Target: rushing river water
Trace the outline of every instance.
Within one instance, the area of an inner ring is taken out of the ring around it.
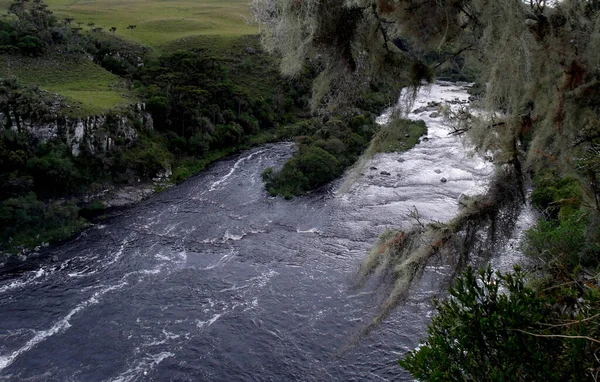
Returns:
[[[415,207],[424,220],[449,220],[458,210],[459,196],[484,192],[494,169],[490,163],[469,155],[458,138],[449,136],[441,118],[430,117],[431,110],[410,117],[427,121],[429,138],[407,153],[377,155],[344,194],[335,192],[341,181],[322,192],[290,201],[267,197],[259,175],[267,166],[281,166],[294,150],[291,144],[265,145],[221,162],[186,183],[155,196],[101,226],[91,228],[72,241],[45,252],[43,258],[0,269],[0,379],[38,381],[126,381],[165,380],[188,381],[211,380],[319,381],[338,380],[412,380],[395,361],[418,343],[431,316],[430,298],[440,293],[450,271],[446,265],[431,263],[419,283],[412,288],[410,298],[370,335],[355,343],[356,335],[373,316],[379,291],[353,289],[353,278],[366,253],[384,229],[410,225],[409,211]],[[468,99],[462,87],[437,84],[421,92],[414,108],[421,107],[431,100]]]

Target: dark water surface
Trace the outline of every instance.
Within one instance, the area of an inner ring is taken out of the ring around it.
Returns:
[[[430,298],[441,290],[448,270],[444,264],[431,264],[406,303],[370,335],[353,345],[357,333],[375,313],[378,291],[353,289],[353,278],[368,249],[385,229],[409,224],[408,212],[415,206],[424,220],[447,220],[456,213],[459,196],[484,191],[493,170],[490,164],[468,155],[458,138],[449,137],[442,121],[426,114],[418,115],[429,124],[428,141],[403,154],[377,155],[353,181],[346,180],[347,192],[335,193],[342,181],[324,191],[290,201],[267,197],[259,176],[266,167],[282,165],[294,149],[290,144],[265,145],[221,162],[186,183],[155,196],[102,226],[93,227],[72,241],[47,251],[45,260],[57,255],[58,261],[27,262],[18,267],[0,269],[0,379],[40,381],[131,381],[162,380],[185,381],[212,380],[308,381],[411,380],[396,364],[398,358],[417,345],[431,316]],[[436,85],[422,94],[415,107],[422,106],[429,100],[468,98],[462,88]]]

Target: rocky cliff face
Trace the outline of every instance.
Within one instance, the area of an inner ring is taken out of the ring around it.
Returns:
[[[34,139],[40,143],[45,143],[52,140],[58,139],[69,146],[73,155],[78,156],[82,150],[87,150],[92,154],[106,152],[115,146],[129,146],[135,142],[140,130],[153,130],[153,121],[151,116],[145,109],[145,104],[139,103],[130,106],[121,112],[111,112],[101,115],[74,118],[58,115],[47,117],[42,121],[35,121],[21,116],[12,111],[0,113],[0,126],[20,132],[26,131]]]

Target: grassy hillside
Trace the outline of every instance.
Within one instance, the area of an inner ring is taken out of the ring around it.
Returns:
[[[21,83],[28,85],[39,85],[42,89],[60,94],[70,101],[71,109],[65,111],[68,115],[77,116],[82,116],[101,113],[106,111],[131,102],[135,97],[123,86],[122,79],[110,73],[87,59],[64,58],[60,55],[54,55],[47,57],[29,57],[9,55],[0,55],[0,75],[9,74],[18,78]]]
[[[258,30],[257,26],[246,22],[251,19],[247,0],[176,0],[172,1],[156,0],[47,0],[46,2],[57,17],[62,18],[69,16],[73,17],[76,22],[83,22],[85,26],[92,21],[96,27],[102,27],[107,31],[112,27],[117,27],[116,34],[160,50],[161,47],[169,42],[188,36],[199,35],[239,36],[243,35],[256,34]],[[10,1],[6,0],[0,0],[0,10],[5,12]],[[130,25],[137,25],[133,31],[126,28]]]
[[[86,30],[91,28],[88,24],[93,23],[94,27],[103,27],[107,32],[112,27],[117,27],[115,34],[153,48],[156,55],[174,50],[201,47],[220,52],[226,57],[231,50],[238,49],[243,42],[237,38],[257,33],[257,27],[246,22],[250,19],[247,0],[179,0],[175,1],[153,0],[45,0],[59,20],[69,16]],[[0,77],[10,74],[18,77],[20,81],[26,84],[36,84],[45,90],[56,92],[72,101],[74,105],[68,114],[75,115],[98,114],[130,102],[135,99],[128,90],[124,88],[119,78],[91,62],[84,60],[73,61],[64,59],[58,55],[41,58],[34,58],[0,55]],[[10,0],[0,0],[0,13],[6,13]],[[126,29],[130,25],[136,25],[135,29]]]

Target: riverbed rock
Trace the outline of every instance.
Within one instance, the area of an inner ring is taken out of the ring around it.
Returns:
[[[428,108],[425,106],[418,108],[413,110],[412,113],[415,114],[420,114],[426,112]]]
[[[140,184],[133,186],[126,186],[113,191],[103,202],[107,208],[116,207],[123,207],[137,203],[143,200],[154,193],[154,184]]]
[[[439,112],[434,112],[428,115],[430,116],[428,117],[433,118],[438,118],[440,116]]]
[[[382,171],[381,173],[380,171],[380,174],[385,176],[389,176],[392,174],[386,171]]]
[[[439,180],[443,183],[446,183],[447,181],[447,179],[446,178],[442,178]]]
[[[433,171],[436,172],[434,173],[441,174],[442,171],[439,169],[437,169]]]
[[[370,170],[377,170],[377,167],[372,166],[371,165]]]

